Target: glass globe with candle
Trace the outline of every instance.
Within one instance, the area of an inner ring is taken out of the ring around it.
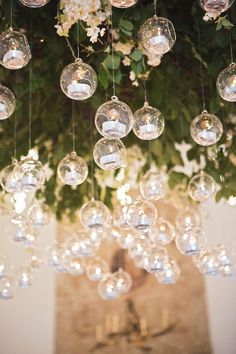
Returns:
[[[181,230],[182,229],[196,227],[200,226],[200,218],[198,214],[194,209],[189,207],[185,207],[178,212],[176,218],[176,227]]]
[[[134,120],[133,131],[134,133],[139,139],[144,140],[152,140],[157,138],[162,134],[164,130],[165,124],[164,118],[161,112],[157,109],[149,105],[148,102],[145,102],[143,107],[137,110],[134,114]]]
[[[117,281],[115,276],[111,273],[106,273],[100,281],[98,285],[98,292],[100,296],[103,300],[112,300],[117,299],[120,295],[120,294],[117,287]]]
[[[100,134],[106,138],[115,138],[119,139],[124,137],[129,134],[133,126],[133,114],[129,106],[125,103],[119,100],[116,96],[113,96],[111,100],[101,105],[98,109],[96,113],[95,120],[95,124],[97,129]]]
[[[11,275],[7,275],[0,278],[0,299],[7,300],[9,300],[15,297],[17,292],[17,283],[15,278]]]
[[[188,256],[192,256],[200,254],[201,250],[205,247],[206,243],[206,237],[204,231],[199,228],[196,227],[192,228],[180,230],[179,230],[177,234],[175,239],[176,245],[179,251],[183,254]]]
[[[67,155],[66,157],[62,159],[58,166],[57,171],[57,173],[60,179],[65,185],[76,186],[82,184],[86,179],[88,175],[88,168],[87,164],[83,158],[79,157],[76,153],[77,152],[71,152],[73,153]]]
[[[80,210],[80,220],[84,227],[91,230],[95,230],[99,232],[102,232],[110,222],[110,212],[106,205],[100,201],[97,201],[92,199],[92,200],[83,205]]]
[[[8,69],[14,70],[24,68],[22,67],[26,66],[31,58],[31,53],[29,45],[26,36],[21,32],[15,31],[10,27],[8,30],[0,34],[0,61],[1,65]]]
[[[180,273],[180,269],[176,261],[172,259],[169,259],[164,265],[163,270],[155,273],[155,276],[159,283],[166,285],[169,285],[174,284],[178,281],[181,271]]]
[[[107,263],[99,257],[95,257],[97,258],[92,259],[87,263],[86,268],[86,274],[90,281],[99,281],[102,279],[105,274],[109,272],[109,267]]]
[[[146,21],[142,26],[139,31],[140,41],[143,48],[149,53],[155,55],[161,56],[170,51],[174,45],[176,40],[176,36],[175,29],[171,21],[165,18],[161,17],[154,16]]]
[[[209,113],[205,110],[199,115],[195,117],[191,123],[190,132],[193,139],[196,143],[202,146],[210,146],[217,143],[219,141],[223,134],[223,126],[219,118],[213,114]]]
[[[21,183],[19,177],[16,173],[17,160],[13,160],[12,164],[11,164],[7,166],[1,171],[0,176],[0,181],[2,189],[8,193],[14,193],[20,191],[21,191]]]
[[[17,278],[18,280],[18,284],[19,288],[26,289],[24,288],[29,288],[32,284],[34,278],[32,273],[32,269],[29,267],[23,267],[19,272]]]
[[[41,228],[45,227],[49,224],[50,220],[50,212],[49,208],[46,204],[35,201],[33,205],[29,208],[28,214],[30,221],[30,223],[34,226],[32,227]]]
[[[228,10],[232,5],[234,1],[235,0],[199,0],[199,3],[202,8],[207,12],[212,14],[216,14],[218,16],[222,13]]]
[[[127,155],[125,147],[121,140],[113,138],[114,139],[105,138],[101,138],[95,145],[93,150],[93,154],[94,160],[99,167],[104,170],[113,170],[121,168],[126,166],[126,159]]]
[[[160,246],[156,246],[152,248],[151,247],[150,252],[146,252],[148,253],[144,255],[143,260],[144,268],[147,272],[154,273],[162,271],[166,262],[168,261],[168,257],[167,252],[165,248]]]
[[[226,101],[232,102],[236,102],[236,65],[235,63],[231,63],[227,68],[220,72],[219,77],[218,75],[216,86],[217,86],[217,90],[221,98],[225,100]]]
[[[120,8],[122,9],[131,7],[137,3],[139,1],[137,0],[110,0],[112,6],[117,7],[115,8]]]
[[[16,168],[16,172],[17,178],[19,178],[22,188],[23,191],[26,192],[35,191],[39,189],[43,186],[45,179],[45,175],[43,166],[41,162],[29,156],[19,161],[19,162]]]
[[[79,58],[74,62],[65,67],[61,75],[60,82],[61,88],[65,95],[70,98],[74,100],[84,100],[89,98],[93,95],[96,90],[97,86],[97,77],[96,73],[92,67],[85,63]]]
[[[158,200],[164,197],[166,193],[167,189],[167,175],[157,170],[151,169],[150,169],[141,177],[140,182],[140,190],[141,194],[145,199],[150,200]]]
[[[13,113],[15,111],[16,103],[15,97],[11,90],[4,86],[0,84],[0,120],[4,120],[10,117]]]
[[[170,243],[174,240],[176,232],[175,233],[175,228],[173,224],[161,217],[162,218],[159,218],[157,222],[152,228],[149,233],[150,234],[150,238],[153,244],[156,245],[160,245],[164,246]]]
[[[117,272],[113,273],[113,275],[115,278],[116,282],[116,286],[119,294],[124,294],[130,291],[130,290],[132,286],[132,279],[129,273],[125,272],[121,267]]]
[[[44,6],[51,0],[20,0],[21,3],[25,6],[31,8],[39,8]]]
[[[211,176],[206,173],[202,171],[200,173],[192,177],[188,185],[188,192],[190,197],[194,200],[198,202],[204,202],[208,200],[214,196],[216,192],[216,185],[215,181]]]
[[[65,253],[63,256],[63,264],[67,273],[68,273],[71,275],[78,276],[84,274],[84,263],[82,258],[81,257],[72,255],[70,252],[65,252]]]
[[[150,252],[151,247],[150,243],[146,238],[142,238],[136,237],[136,238],[130,247],[128,251],[129,256],[131,257],[134,262],[135,265],[139,268],[143,268],[144,266],[144,264],[145,256],[149,254]]]
[[[204,248],[201,252],[200,254],[195,257],[193,257],[193,261],[196,266],[202,274],[211,276],[215,276],[220,274],[220,264],[216,250],[213,248]]]

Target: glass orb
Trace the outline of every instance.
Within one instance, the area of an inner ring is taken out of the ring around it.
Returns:
[[[193,259],[194,263],[202,274],[211,276],[215,276],[220,274],[220,268],[216,250],[214,249],[206,248],[201,251],[200,255],[193,257]]]
[[[158,200],[164,197],[166,193],[167,189],[167,176],[160,172],[150,169],[145,174],[141,179],[140,182],[140,192],[143,197],[144,198],[148,200]]]
[[[132,286],[132,279],[129,273],[125,272],[123,269],[119,269],[117,272],[113,273],[113,275],[115,278],[116,282],[116,286],[119,294],[124,294],[129,292]]]
[[[127,155],[125,147],[121,140],[117,139],[115,139],[101,138],[95,145],[93,150],[93,154],[94,160],[99,167],[104,170],[113,170],[121,168],[126,166],[126,159]]]
[[[89,231],[87,230],[83,230],[79,232],[74,234],[73,235],[66,243],[66,247],[70,254],[80,257],[91,257],[95,255],[100,245],[100,243],[96,243],[91,240]]]
[[[99,283],[98,286],[98,292],[100,296],[103,300],[110,300],[117,299],[119,296],[120,295],[117,287],[117,281],[114,275],[110,273],[108,273],[104,275],[102,279]]]
[[[27,228],[26,239],[23,244],[26,249],[31,249],[38,245],[39,241],[39,235],[37,231],[33,228]]]
[[[17,284],[15,280],[12,276],[8,275],[4,276],[5,277],[0,278],[0,299],[7,300],[14,298],[16,296],[17,288]]]
[[[8,193],[12,193],[19,192],[21,189],[21,184],[19,179],[16,173],[17,160],[14,160],[13,163],[7,166],[1,171],[0,176],[0,182],[3,189],[5,191]]]
[[[223,134],[223,126],[219,118],[216,116],[207,112],[208,111],[203,111],[200,115],[196,116],[191,123],[190,132],[193,139],[196,143],[202,146],[210,146],[217,143],[221,138]]]
[[[8,263],[5,257],[1,256],[0,257],[0,278],[6,275],[7,271],[9,267]]]
[[[87,164],[83,158],[79,157],[76,153],[77,152],[72,152],[72,153],[63,158],[59,164],[57,169],[57,173],[61,181],[66,185],[76,186],[81,184],[87,179],[88,173],[88,168]]]
[[[157,220],[158,215],[155,206],[150,202],[145,200],[139,199],[136,200],[136,201],[132,203],[127,207],[127,211],[125,215],[125,218],[128,224],[134,229],[140,231],[147,231],[154,225]]]
[[[145,140],[152,140],[157,138],[163,133],[165,125],[165,121],[163,116],[161,112],[157,109],[151,106],[146,102],[145,102],[144,106],[140,109],[137,110],[134,114],[134,120],[133,131],[136,136],[140,139]]]
[[[0,61],[1,65],[8,69],[14,70],[24,68],[22,67],[26,66],[31,58],[31,53],[29,45],[26,36],[22,32],[14,31],[11,27],[6,31],[1,33],[0,38]]]
[[[170,243],[174,240],[175,236],[175,228],[173,225],[173,224],[161,217],[150,231],[149,234],[150,234],[150,238],[154,245],[160,245],[164,246]]]
[[[122,102],[116,97],[114,96],[110,101],[106,102],[99,107],[96,113],[95,120],[95,124],[97,129],[100,134],[106,138],[115,138],[119,139],[124,137],[128,135],[131,130],[133,126],[133,114],[130,108],[126,103]]]
[[[96,73],[92,67],[85,63],[81,59],[77,59],[75,62],[65,67],[61,75],[60,82],[61,88],[65,95],[70,98],[74,100],[79,100],[79,101],[87,99],[91,97],[94,93],[97,87],[97,77]]]
[[[219,264],[221,275],[226,276],[235,276],[236,274],[236,254],[235,249],[233,249],[225,245],[221,244],[217,246],[215,250],[216,250],[217,258],[219,262]]]
[[[33,205],[34,206],[30,207],[28,214],[30,221],[30,223],[34,226],[32,227],[41,228],[45,227],[49,224],[50,220],[50,212],[49,208],[46,204],[42,203],[36,201]]]
[[[25,6],[31,8],[39,8],[44,6],[51,0],[20,0],[21,3]]]
[[[27,238],[27,236],[28,230],[26,225],[24,224],[17,224],[11,223],[6,229],[6,233],[8,238],[12,239],[15,242],[25,242]]]
[[[135,241],[137,234],[135,231],[136,230],[128,229],[116,229],[112,231],[115,232],[116,232],[116,240],[119,245],[122,249],[130,249]]]
[[[96,230],[102,232],[106,227],[110,220],[110,212],[109,210],[104,203],[95,200],[91,200],[82,206],[80,210],[80,220],[83,225],[87,228],[92,230]]]
[[[146,21],[142,26],[139,33],[141,45],[149,54],[161,56],[170,51],[174,45],[176,40],[176,36],[175,29],[171,21],[165,18],[161,17],[154,16]]]
[[[175,239],[178,250],[183,254],[188,256],[192,256],[200,254],[201,250],[203,249],[206,244],[206,238],[205,233],[199,228],[195,227],[187,229],[181,230],[178,231],[178,232]]]
[[[130,227],[126,221],[125,218],[124,214],[126,213],[127,207],[128,206],[120,206],[122,207],[118,207],[113,211],[112,216],[114,226],[120,229],[129,230],[130,228]]]
[[[206,173],[202,171],[200,173],[192,177],[188,185],[188,193],[191,198],[197,202],[204,202],[208,200],[214,196],[216,192],[216,185],[215,181],[211,176]]]
[[[71,275],[78,276],[84,274],[84,266],[83,261],[80,257],[74,256],[68,252],[66,252],[63,258],[63,262],[66,272],[70,274]]]
[[[65,249],[64,251],[63,247],[56,242],[54,242],[51,246],[47,247],[46,252],[46,262],[49,267],[53,268],[56,272],[61,273],[65,273],[66,271],[66,269],[64,263]]]
[[[129,255],[132,259],[137,267],[139,268],[143,268],[144,266],[145,255],[149,254],[151,246],[148,240],[144,238],[140,238],[136,237],[136,238],[129,249],[128,252]]]
[[[166,249],[163,247],[157,246],[153,248],[145,255],[143,260],[144,268],[147,272],[153,273],[162,271],[164,268],[165,263],[168,261],[168,257]]]
[[[105,274],[109,272],[109,269],[108,264],[99,257],[97,257],[89,261],[86,267],[86,274],[90,281],[100,281],[103,277]]]
[[[0,120],[4,120],[10,117],[13,113],[15,111],[16,103],[15,97],[11,90],[4,86],[0,84]]]
[[[42,163],[30,157],[26,157],[20,161],[19,162],[16,168],[16,175],[19,179],[21,183],[23,191],[26,192],[35,191],[43,186],[45,179],[44,169]]]
[[[165,264],[162,271],[161,272],[157,272],[156,271],[155,276],[159,283],[166,285],[168,285],[175,284],[179,278],[181,272],[179,267],[176,261],[174,260],[168,260]]]
[[[117,8],[121,8],[122,9],[131,7],[137,3],[139,1],[137,0],[110,0],[111,5]]]
[[[219,15],[224,12],[230,8],[234,1],[235,0],[199,0],[199,3],[202,8],[207,12]]]
[[[176,227],[181,230],[190,228],[200,226],[200,218],[198,214],[194,209],[187,207],[185,208],[180,210],[177,215],[176,218]]]
[[[31,269],[26,267],[26,268],[21,269],[18,276],[18,284],[19,288],[29,288],[32,284],[34,277],[33,279],[32,271]]]
[[[219,77],[218,75],[216,86],[220,97],[226,101],[232,102],[236,102],[236,65],[235,63],[231,63],[227,68],[220,72]]]

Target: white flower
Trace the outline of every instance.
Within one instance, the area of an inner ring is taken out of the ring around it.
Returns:
[[[114,47],[116,51],[120,51],[122,54],[127,55],[131,54],[131,52],[134,46],[135,45],[131,42],[121,43],[123,42],[119,42],[115,43]]]
[[[129,77],[131,81],[135,81],[136,77],[135,73],[133,72],[135,71],[131,71]]]
[[[125,66],[130,66],[131,64],[131,60],[128,56],[124,56],[126,57],[122,60],[122,62],[124,65]]]

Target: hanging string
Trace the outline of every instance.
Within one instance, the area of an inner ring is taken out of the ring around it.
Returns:
[[[32,146],[32,60],[30,60],[29,67],[29,123],[28,121],[29,128],[28,126],[29,133],[29,137],[28,141],[29,149],[30,150]],[[33,34],[32,15],[32,9],[30,12],[30,42],[31,52],[32,50],[32,42]]]
[[[154,15],[157,16],[157,0],[154,0]]]
[[[91,199],[94,199],[95,197],[94,179],[94,167],[93,150],[93,143],[94,145],[93,138],[93,121],[91,115],[90,117],[90,150],[91,168]]]
[[[111,46],[112,62],[112,80],[113,90],[113,94],[114,98],[116,96],[116,92],[115,77],[115,67],[114,50],[114,43],[113,30],[114,32],[113,23],[113,14],[112,5],[111,7]]]
[[[12,28],[13,24],[13,4],[12,0],[10,0],[10,28]]]
[[[76,35],[77,51],[77,58],[80,58],[80,35],[79,30],[80,32],[80,25],[79,20],[76,24]]]
[[[147,103],[148,102],[147,97],[147,78],[145,78],[144,81],[144,102]]]
[[[75,152],[76,150],[75,132],[75,103],[72,99],[72,151]]]
[[[229,39],[230,53],[231,63],[235,62],[234,61],[233,49],[232,42],[232,36],[230,30],[228,31]]]
[[[201,87],[202,102],[203,106],[203,111],[205,111],[206,110],[205,95],[204,83],[203,76],[203,66],[201,60],[199,60],[200,73]],[[200,31],[197,21],[196,23],[198,38],[198,50],[200,56]]]
[[[67,45],[69,48],[74,59],[75,61],[77,58],[72,47],[68,38],[66,36],[65,38]]]
[[[16,106],[14,117],[14,136],[13,151],[13,155],[14,159],[16,159],[17,153],[17,129],[18,115],[18,111]],[[18,96],[17,83],[15,86],[15,91],[16,97]],[[16,74],[15,72],[15,82],[16,80],[17,72]]]

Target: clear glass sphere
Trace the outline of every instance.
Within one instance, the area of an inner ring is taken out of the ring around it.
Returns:
[[[222,244],[220,244],[214,249],[216,250],[217,258],[219,262],[219,266],[221,274],[221,275],[226,276],[235,276],[236,274],[236,254],[235,249],[232,248]]]
[[[102,279],[105,274],[109,272],[109,267],[107,263],[99,257],[95,257],[97,258],[92,259],[87,263],[86,268],[86,274],[90,281],[99,281]]]
[[[30,223],[34,226],[32,227],[41,228],[45,227],[49,224],[51,217],[49,208],[46,204],[36,201],[30,208],[28,212],[28,217],[29,215]]]
[[[141,177],[140,182],[140,192],[143,197],[144,198],[148,200],[158,200],[164,197],[166,193],[167,189],[167,176],[162,173],[152,169],[151,169],[146,172],[144,176]]]
[[[115,277],[117,289],[119,294],[124,294],[129,292],[132,286],[132,279],[129,273],[125,272],[123,269],[119,269],[117,272],[113,273],[114,278]]]
[[[122,206],[120,207],[116,207],[112,214],[112,217],[114,226],[120,229],[129,230],[130,228],[130,227],[126,221],[124,216],[127,210],[127,206]]]
[[[16,175],[19,179],[21,183],[22,189],[25,192],[35,191],[35,190],[39,189],[43,186],[45,179],[45,175],[43,166],[41,162],[30,157],[26,157],[20,161],[16,167]]]
[[[81,184],[87,179],[88,173],[88,168],[87,164],[83,158],[79,157],[76,153],[77,152],[71,152],[73,153],[67,155],[66,157],[62,159],[58,166],[57,171],[57,173],[61,181],[66,185],[76,186]]]
[[[1,33],[0,38],[0,62],[5,68],[13,70],[20,69],[27,65],[31,57],[31,53],[29,45],[26,36],[22,32],[14,31],[11,27],[6,31]]]
[[[113,233],[116,232],[116,237],[115,237],[117,242],[122,249],[130,249],[135,241],[137,234],[135,230],[131,229],[113,229]]]
[[[4,86],[0,84],[0,120],[4,120],[10,117],[13,113],[15,111],[16,103],[15,97],[11,90]]]
[[[183,229],[195,227],[200,226],[200,218],[197,212],[193,209],[189,207],[185,207],[179,211],[176,217],[176,227],[181,230]]]
[[[154,273],[162,271],[164,268],[165,263],[168,261],[168,257],[167,252],[165,248],[160,246],[157,246],[153,248],[145,255],[143,260],[144,268],[147,272]]]
[[[96,243],[91,240],[90,234],[88,230],[81,230],[81,231],[74,234],[73,235],[66,243],[66,248],[70,254],[80,257],[93,257],[96,253],[100,244],[101,243]]]
[[[70,274],[71,275],[78,276],[84,274],[84,266],[83,261],[81,258],[73,255],[69,253],[71,252],[67,252],[64,254],[63,261],[63,262],[66,272]]]
[[[0,279],[0,299],[8,300],[13,298],[16,296],[17,288],[17,283],[13,276],[7,275],[1,278]]]
[[[21,3],[25,6],[31,8],[39,8],[44,6],[51,0],[20,0]]]
[[[202,171],[200,173],[192,177],[188,185],[188,193],[191,198],[197,202],[204,202],[208,200],[214,196],[216,192],[216,183],[214,179],[209,175]]]
[[[161,217],[149,232],[150,238],[154,245],[160,245],[164,246],[170,243],[174,240],[175,236],[175,228],[173,224]]]
[[[205,233],[199,228],[195,227],[187,229],[179,230],[176,236],[176,245],[179,251],[183,254],[188,256],[192,256],[200,254],[201,250],[205,247],[206,243],[206,238]]]
[[[26,249],[31,249],[37,246],[38,246],[39,240],[39,235],[37,231],[33,228],[31,227],[27,227],[26,234],[26,239],[23,244]]]
[[[202,8],[207,12],[215,14],[213,13],[215,13],[219,15],[224,12],[230,8],[234,1],[235,0],[199,0],[199,3]]]
[[[64,264],[64,257],[66,254],[64,248],[56,242],[53,243],[53,244],[46,248],[46,262],[49,267],[53,268],[56,272],[61,273],[67,272]]]
[[[181,272],[179,267],[176,261],[174,260],[168,260],[168,262],[166,262],[162,271],[161,272],[157,272],[156,271],[155,276],[159,283],[166,285],[168,285],[175,284],[178,280]]]
[[[104,170],[112,170],[121,168],[126,166],[126,159],[127,155],[126,150],[124,145],[120,139],[115,139],[101,138],[95,145],[93,150],[93,154],[94,160],[99,167]]]
[[[221,98],[225,100],[226,101],[232,102],[236,102],[236,65],[235,63],[231,63],[228,67],[221,71],[217,79],[217,83],[216,84],[218,92]]]
[[[174,45],[176,40],[176,36],[175,29],[171,21],[165,18],[161,17],[154,16],[146,21],[142,26],[139,33],[141,45],[148,53],[153,54],[160,56],[164,55],[165,53],[169,52]]]
[[[202,274],[206,275],[215,276],[220,274],[220,267],[217,253],[215,249],[206,248],[201,251],[200,255],[193,257],[193,259],[194,263]]]
[[[117,281],[114,275],[110,273],[108,273],[104,275],[102,279],[99,283],[98,286],[98,292],[100,296],[103,300],[110,300],[117,299],[119,296],[120,295],[117,287]]]
[[[6,275],[9,267],[9,265],[5,257],[0,255],[0,278]]]
[[[125,103],[119,100],[115,95],[110,101],[106,102],[99,107],[96,113],[95,120],[95,124],[97,129],[100,134],[106,138],[114,138],[119,139],[124,137],[128,135],[131,130],[133,126],[133,114],[129,106]]]
[[[127,207],[127,211],[125,215],[125,218],[130,227],[139,231],[147,231],[154,225],[157,220],[158,214],[156,209],[154,205],[150,202],[145,200],[139,199],[136,200],[136,201],[132,203]]]
[[[75,62],[65,67],[61,75],[60,82],[61,88],[65,95],[70,98],[74,100],[84,100],[90,98],[94,93],[97,87],[97,77],[96,73],[92,67],[85,63],[81,59],[77,59]]]
[[[21,189],[21,184],[16,172],[17,161],[15,160],[13,163],[7,166],[1,171],[0,176],[0,182],[3,189],[5,191],[8,193],[12,193],[19,192]]]
[[[223,126],[219,118],[216,116],[207,112],[208,111],[203,111],[202,113],[194,118],[191,123],[190,132],[193,139],[196,143],[202,146],[210,146],[217,143],[220,139],[222,137],[223,131]]]
[[[148,240],[144,238],[142,238],[136,237],[136,238],[130,247],[128,251],[129,257],[133,260],[135,265],[139,268],[143,268],[144,266],[144,264],[145,256],[149,254],[151,247],[151,246]]]
[[[22,268],[19,273],[17,278],[18,280],[18,284],[19,288],[29,288],[32,284],[34,278],[32,274],[32,270],[33,269],[25,267],[27,268]]]
[[[122,9],[131,7],[137,3],[139,1],[137,0],[110,0],[111,5],[117,8],[121,8]]]
[[[80,220],[83,225],[87,228],[93,230],[101,231],[102,232],[106,227],[110,220],[110,212],[109,210],[104,203],[95,200],[91,200],[82,206],[80,210]]]
[[[137,110],[134,114],[134,120],[133,131],[136,136],[140,139],[145,140],[152,140],[157,138],[163,133],[165,126],[165,121],[163,116],[161,112],[157,109],[151,106],[146,102],[145,102],[144,106],[140,109]]]
[[[11,223],[6,229],[6,234],[8,238],[13,240],[15,242],[25,242],[27,238],[28,228],[26,225],[27,224],[17,224]]]

